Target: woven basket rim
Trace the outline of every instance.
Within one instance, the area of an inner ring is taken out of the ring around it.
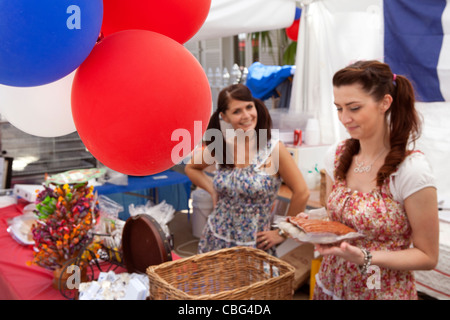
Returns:
[[[198,260],[202,260],[206,257],[211,257],[223,254],[224,253],[236,251],[249,251],[253,253],[258,255],[263,256],[274,262],[283,266],[290,270],[289,271],[295,272],[295,268],[290,264],[280,259],[269,254],[262,250],[250,247],[240,246],[235,246],[235,247],[216,250],[187,257],[176,260],[170,261],[165,262],[158,265],[149,266],[147,269],[147,274],[150,270],[152,272],[158,269],[164,268],[168,266],[175,266],[179,264],[183,264],[189,261],[195,262]]]
[[[278,258],[273,256],[262,250],[256,248],[240,246],[236,246],[236,247],[221,249],[208,252],[172,261],[169,261],[158,265],[150,266],[147,268],[146,272],[150,280],[158,281],[158,282],[176,293],[176,295],[183,299],[188,300],[192,299],[199,300],[212,300],[229,299],[230,295],[237,295],[240,293],[249,291],[252,289],[263,286],[269,286],[274,283],[294,276],[295,268],[290,264]],[[245,251],[264,259],[269,263],[286,270],[278,276],[262,281],[260,281],[234,289],[211,294],[197,295],[190,294],[178,289],[173,285],[157,274],[156,270],[180,266],[191,262],[198,263],[205,259],[234,252],[240,252]]]

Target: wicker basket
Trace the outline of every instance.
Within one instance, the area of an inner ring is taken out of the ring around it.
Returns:
[[[240,300],[254,299],[261,300],[288,300],[293,298],[293,284],[295,268],[289,264],[258,249],[243,247],[235,247],[210,252],[157,265],[148,267],[147,272],[150,283],[150,299],[159,300]]]

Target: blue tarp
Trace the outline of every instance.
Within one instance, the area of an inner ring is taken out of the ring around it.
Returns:
[[[248,74],[246,84],[249,88],[253,96],[262,100],[266,100],[272,96],[277,96],[276,89],[278,85],[279,85],[292,75],[294,74],[295,66],[290,65],[280,66],[268,66],[264,65],[259,62],[255,62],[250,66],[248,70]]]

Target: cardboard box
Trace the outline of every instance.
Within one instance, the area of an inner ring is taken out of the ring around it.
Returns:
[[[35,191],[37,190],[41,191],[45,188],[41,185],[33,185],[19,184],[15,184],[14,187],[13,191],[14,195],[15,195],[24,199],[30,202],[35,202],[38,192]]]
[[[314,257],[314,244],[304,243],[300,244],[281,256],[280,259],[292,265],[296,270],[294,276],[294,281],[293,285],[295,290],[301,287],[310,277],[311,266],[311,262]],[[289,239],[285,241],[287,242],[291,240],[293,239]]]
[[[309,145],[296,146],[288,145],[287,149],[290,153],[294,159],[302,173],[305,177],[310,170],[314,171],[316,166],[318,170],[324,169],[324,160],[326,153],[330,147],[330,145],[326,145],[308,146]]]

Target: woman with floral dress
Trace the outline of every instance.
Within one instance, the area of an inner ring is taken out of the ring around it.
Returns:
[[[431,269],[437,264],[439,247],[439,231],[437,195],[432,171],[423,153],[409,148],[420,135],[420,122],[415,108],[413,87],[406,77],[393,74],[388,65],[377,61],[359,61],[337,72],[333,78],[334,97],[339,119],[351,137],[332,147],[326,160],[328,202],[327,208],[330,219],[341,222],[355,229],[365,237],[332,245],[316,245],[317,250],[324,256],[321,267],[316,277],[314,299],[417,299],[413,270]]]
[[[212,115],[205,135],[206,147],[201,152],[194,155],[190,162],[186,165],[185,172],[195,185],[209,192],[213,198],[214,210],[209,216],[199,243],[199,253],[237,246],[246,246],[259,248],[274,254],[276,246],[285,240],[286,235],[276,229],[271,228],[272,221],[271,210],[282,181],[292,190],[292,196],[287,215],[295,215],[305,210],[309,195],[309,191],[300,171],[284,145],[272,135],[270,114],[262,101],[253,97],[249,89],[244,84],[234,84],[223,89],[219,94],[217,110]],[[202,171],[210,165],[214,161],[217,170],[213,179]]]

